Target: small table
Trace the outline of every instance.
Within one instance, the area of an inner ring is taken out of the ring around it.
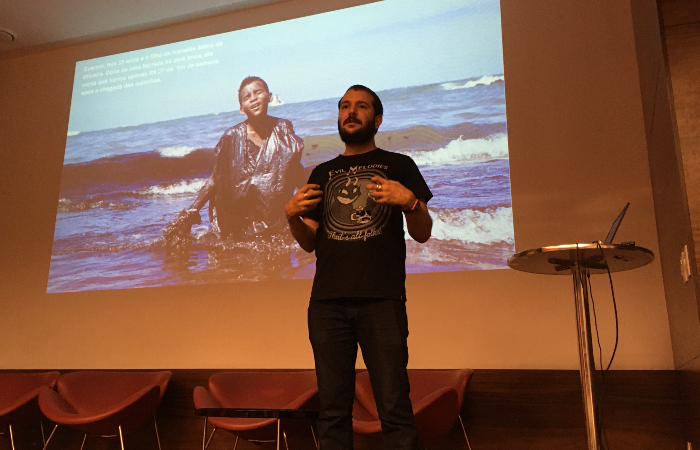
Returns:
[[[281,419],[301,419],[314,420],[318,419],[319,411],[315,410],[293,409],[244,408],[195,408],[195,415],[201,416],[205,417],[205,424],[203,442],[203,448],[207,447],[206,436],[206,420],[210,417],[245,418],[272,418],[277,419],[277,429],[276,446],[277,450],[280,448]],[[317,448],[319,447],[314,433],[313,437]]]
[[[650,250],[630,244],[615,244],[587,243],[555,246],[538,248],[516,253],[508,259],[508,266],[514,269],[526,272],[551,275],[572,275],[577,321],[581,381],[586,421],[589,450],[598,450],[600,446],[600,437],[595,415],[595,403],[592,373],[595,368],[590,322],[587,278],[589,274],[600,274],[609,272],[617,272],[639,268],[653,261],[655,255]]]

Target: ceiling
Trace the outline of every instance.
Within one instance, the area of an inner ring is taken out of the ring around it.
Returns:
[[[1,0],[0,4],[0,58],[34,50],[112,36],[146,29],[279,1],[275,0],[122,0],[115,1],[100,0]],[[4,30],[11,30],[16,36],[15,42],[10,42],[7,34],[1,33]]]

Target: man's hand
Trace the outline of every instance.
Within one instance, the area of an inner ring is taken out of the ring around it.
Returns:
[[[415,203],[416,197],[412,192],[397,181],[387,180],[379,176],[374,176],[371,183],[369,183],[365,186],[369,191],[369,195],[376,203],[400,206],[404,210],[409,210]]]
[[[295,195],[291,198],[285,207],[286,218],[289,220],[294,217],[298,217],[314,209],[322,199],[322,192],[319,185],[315,184],[307,184],[297,191]]]
[[[295,195],[291,198],[285,207],[285,211],[291,233],[302,249],[308,252],[314,251],[316,231],[319,225],[317,222],[309,218],[302,219],[300,216],[314,209],[322,201],[322,192],[319,185],[315,184],[307,184],[297,191]]]
[[[376,203],[400,206],[405,211],[412,210],[415,212],[405,215],[408,233],[415,240],[420,243],[426,242],[431,237],[432,224],[432,220],[427,209],[426,203],[422,200],[417,199],[414,193],[397,181],[387,180],[379,176],[374,176],[371,182],[366,185],[370,196]],[[416,200],[420,200],[420,206],[413,209],[416,205]]]

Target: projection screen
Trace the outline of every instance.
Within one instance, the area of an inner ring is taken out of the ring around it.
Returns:
[[[303,147],[295,185],[300,188],[313,167],[344,152],[337,131],[337,102],[349,86],[362,83],[377,92],[384,105],[383,121],[375,140],[380,148],[412,156],[435,196],[428,204],[434,222],[431,240],[421,246],[407,238],[407,273],[424,272],[501,269],[514,248],[499,0],[386,0],[375,3],[156,47],[77,62],[47,291],[52,292],[134,288],[184,284],[313,277],[315,257],[298,248],[286,228],[275,228],[254,218],[255,205],[242,205],[239,217],[252,223],[244,236],[223,236],[215,225],[211,203],[200,210],[201,220],[173,246],[164,237],[164,230],[188,209],[212,175],[217,161],[217,144],[227,129],[247,119],[239,105],[238,90],[242,80],[250,75],[263,78],[272,94],[267,113],[290,122]],[[256,174],[281,185],[283,175],[278,171]],[[283,203],[270,212],[284,218]]]

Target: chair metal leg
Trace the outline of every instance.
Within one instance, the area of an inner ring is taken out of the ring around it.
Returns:
[[[214,427],[211,434],[210,435],[206,442],[205,449],[208,448],[213,437],[218,428],[216,427]],[[236,439],[238,439],[238,436],[236,436]],[[235,450],[235,446],[234,445],[234,450]],[[237,440],[236,443],[237,445]]]
[[[459,419],[464,435],[467,445],[468,450],[472,450],[470,444],[463,421],[461,417],[461,415],[458,415]]]
[[[315,444],[315,448],[318,450],[319,450],[319,444],[317,438],[316,439],[314,428],[312,423],[310,426],[312,434],[313,439]]]
[[[236,439],[233,450],[236,450],[239,438],[239,436],[236,436]]]
[[[283,434],[286,450],[290,450],[289,449],[286,433],[284,430],[282,433]]]
[[[203,435],[202,446],[202,450],[206,450],[206,441],[207,425],[208,419],[205,415],[204,420],[204,426]]]
[[[121,446],[121,450],[124,450],[124,447],[123,438],[121,425],[120,424],[118,428],[119,430],[119,434]]]
[[[160,441],[159,436],[157,425],[156,416],[154,415],[153,417],[154,421],[154,425],[157,441],[159,450],[162,450]]]
[[[277,420],[277,427],[276,446],[276,450],[280,450],[280,440],[281,422],[279,418]]]
[[[205,450],[207,449],[218,427],[214,427],[211,434],[208,440],[206,436],[207,433],[208,417],[205,416],[204,419],[203,439],[202,444],[203,442],[203,445],[202,449]],[[236,446],[238,442],[238,435],[236,438],[236,442]],[[234,450],[235,450],[235,446],[234,445]]]
[[[42,450],[46,450],[46,449],[56,430],[58,425],[56,424],[53,429],[51,433],[46,441],[43,446]]]
[[[40,426],[42,438],[42,443],[44,444],[46,443],[44,430],[43,423],[43,422],[40,418]]]
[[[86,440],[87,436],[87,434],[84,434],[84,437],[81,444],[80,450],[83,450],[84,444]]]
[[[9,429],[9,432],[12,449],[13,450],[15,450],[14,440],[13,436],[12,425],[10,424],[8,425]]]

